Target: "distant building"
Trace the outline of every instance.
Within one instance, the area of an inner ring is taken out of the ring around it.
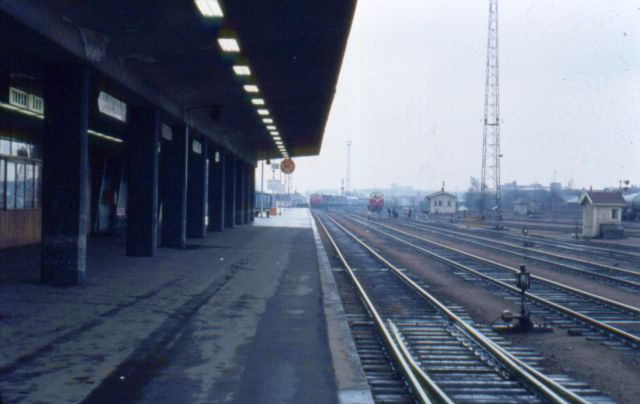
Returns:
[[[537,214],[540,212],[540,204],[534,200],[527,198],[521,198],[514,201],[513,206],[513,213],[516,215],[524,215],[522,216]]]
[[[426,196],[425,201],[426,209],[428,214],[455,214],[456,212],[457,197],[454,195],[444,191],[444,188],[443,190],[436,192]]]
[[[583,193],[580,199],[580,204],[583,209],[583,225],[582,236],[588,238],[602,237],[605,238],[623,238],[623,232],[621,224],[622,209],[625,207],[625,201],[620,192],[588,191]]]

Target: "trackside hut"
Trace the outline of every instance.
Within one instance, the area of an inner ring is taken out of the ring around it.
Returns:
[[[427,214],[456,214],[456,209],[457,197],[454,195],[444,191],[439,191],[429,195],[425,197],[426,203]]]
[[[625,206],[625,202],[622,196],[619,192],[589,191],[583,193],[580,199],[580,204],[583,208],[583,227],[582,236],[590,238],[597,237],[603,235],[603,228],[620,226],[622,210]]]

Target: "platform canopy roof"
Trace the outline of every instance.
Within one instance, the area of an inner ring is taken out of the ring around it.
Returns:
[[[220,0],[223,17],[204,17],[195,3],[211,0],[172,0],[150,1],[114,0],[75,1],[63,0],[5,0],[0,3],[0,29],[3,40],[11,43],[4,52],[28,51],[27,58],[41,50],[43,54],[47,53],[52,41],[67,52],[90,62],[100,72],[176,117],[183,119],[204,135],[248,159],[280,156],[271,136],[251,99],[262,98],[289,154],[295,156],[319,154],[325,124],[329,113],[355,8],[356,0]],[[236,38],[241,52],[222,52],[218,38]],[[233,65],[248,65],[251,76],[237,76],[233,70]],[[244,91],[244,84],[258,85],[258,95]]]

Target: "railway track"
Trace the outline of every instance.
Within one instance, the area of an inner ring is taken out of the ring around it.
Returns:
[[[547,221],[525,220],[519,220],[505,219],[502,221],[505,226],[520,227],[525,225],[532,229],[545,231],[564,232],[573,232],[576,226],[575,221],[573,222],[556,223]],[[625,227],[625,234],[629,237],[636,237],[640,236],[636,226],[631,225],[627,222],[623,222],[623,226]],[[580,227],[582,224],[580,219],[579,223]]]
[[[535,242],[536,247],[543,247],[549,250],[580,255],[593,258],[613,260],[624,262],[632,265],[636,265],[640,264],[640,248],[636,247],[620,245],[610,245],[606,247],[598,245],[594,243],[579,241],[571,242],[532,235],[528,235],[528,240]],[[441,222],[431,220],[429,224],[441,228],[467,232],[507,241],[518,242],[522,242],[522,236],[510,234],[504,231],[498,231],[490,229]]]
[[[376,401],[406,402],[409,398],[421,402],[493,402],[498,403],[523,402],[606,402],[611,400],[589,386],[562,375],[545,375],[537,363],[542,357],[528,349],[516,348],[489,330],[476,328],[460,307],[438,300],[427,291],[420,281],[407,272],[395,266],[353,233],[325,214],[315,216],[337,257],[334,261],[334,275],[342,298],[350,290],[356,290],[364,308],[358,311],[353,296],[344,304],[347,315],[365,330],[366,339],[355,333],[356,348],[363,339],[369,350],[362,361]],[[396,374],[389,372],[372,351],[376,346],[372,341],[371,334],[374,327],[378,338],[378,345],[382,346],[407,385],[408,390],[398,390]],[[368,358],[373,363],[374,373],[367,372]],[[369,321],[363,321],[363,312],[369,313]],[[381,378],[383,374],[390,377],[386,382]]]
[[[532,314],[556,326],[571,329],[574,334],[581,334],[590,339],[597,340],[615,349],[637,350],[640,346],[640,309],[586,292],[536,275],[531,275],[534,281],[525,296],[534,305],[531,309]],[[516,269],[482,257],[420,237],[386,225],[368,220],[361,220],[346,216],[341,217],[355,224],[366,228],[447,264],[456,269],[456,274],[470,281],[482,280],[495,287],[498,295],[515,303],[520,299],[520,291],[512,285]]]
[[[517,245],[511,242],[507,242],[456,230],[451,230],[443,228],[436,228],[422,224],[408,221],[401,221],[393,224],[409,228],[447,239],[456,241],[531,261],[533,261],[562,270],[571,272],[623,286],[630,289],[640,289],[640,271],[622,268],[618,266],[603,264],[564,254],[550,252],[534,248]],[[360,215],[356,216],[364,218]]]

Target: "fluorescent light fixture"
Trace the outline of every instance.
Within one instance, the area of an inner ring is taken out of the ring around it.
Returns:
[[[280,140],[276,140],[275,142],[278,146],[279,144],[279,147],[284,147],[283,142]]]
[[[273,136],[273,139],[277,141],[281,141],[281,138],[278,136]]]
[[[118,143],[122,143],[123,141],[124,140],[111,136],[107,135],[103,133],[89,129],[88,128],[87,133],[100,138],[114,142]]]
[[[263,118],[262,121],[267,124],[272,124],[274,122],[272,118]]]
[[[269,133],[273,136],[275,136],[279,135],[279,131],[272,131]]]
[[[257,111],[259,115],[265,116],[269,115],[269,110],[267,109],[258,109]]]
[[[265,103],[264,99],[260,98],[252,98],[251,102],[252,102],[253,105],[264,105]]]
[[[208,17],[223,17],[223,12],[219,3],[218,0],[195,0],[196,5],[203,16]]]
[[[259,89],[257,85],[244,85],[243,87],[246,92],[249,93],[258,93],[259,91]]]
[[[234,64],[233,69],[236,75],[241,76],[247,76],[251,75],[251,73],[250,68],[246,65],[235,65]]]
[[[39,119],[44,119],[44,115],[25,109],[6,103],[0,102],[0,108],[6,109]]]
[[[234,38],[218,38],[218,43],[221,49],[225,52],[231,52],[235,53],[240,52],[240,48],[238,43],[236,39]]]
[[[270,130],[274,131],[276,130],[276,126],[274,125],[267,125],[267,129]]]

